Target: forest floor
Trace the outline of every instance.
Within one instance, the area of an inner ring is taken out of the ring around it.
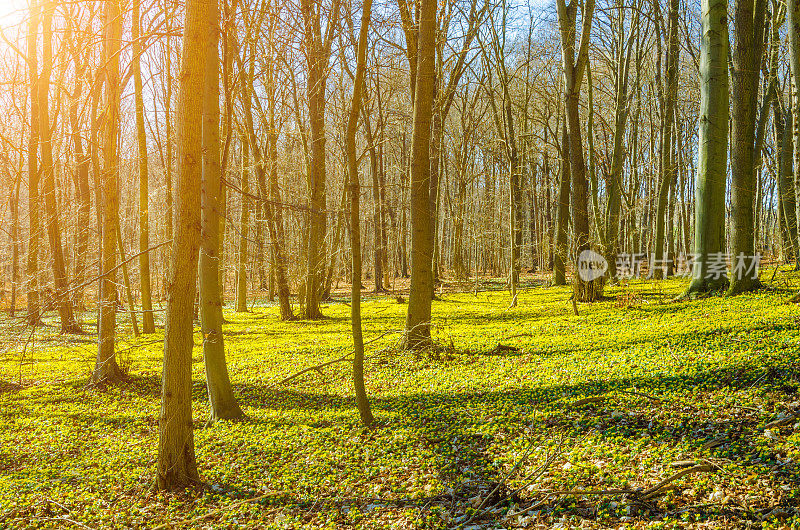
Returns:
[[[160,390],[161,335],[119,341],[118,352],[129,377],[123,387],[102,391],[87,386],[95,352],[93,335],[45,340],[24,332],[17,321],[4,324],[4,337],[19,337],[0,354],[0,527],[151,528],[342,528],[800,528],[800,310],[785,302],[794,286],[737,297],[671,302],[686,284],[683,279],[608,287],[606,301],[581,307],[574,315],[567,288],[528,287],[521,292],[517,308],[508,309],[509,293],[498,289],[471,293],[446,292],[434,305],[435,336],[442,348],[436,354],[415,355],[395,350],[407,306],[391,297],[372,298],[363,304],[367,385],[377,423],[373,430],[362,429],[354,401],[348,362],[335,363],[286,382],[282,380],[300,370],[344,355],[351,350],[349,307],[341,303],[324,306],[325,320],[280,323],[275,307],[257,307],[248,314],[226,313],[227,354],[234,390],[249,419],[203,427],[209,412],[198,331],[193,366],[195,441],[200,474],[207,487],[180,494],[150,493],[155,467]]]

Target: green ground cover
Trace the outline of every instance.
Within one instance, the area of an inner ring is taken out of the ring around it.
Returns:
[[[170,523],[176,527],[245,528],[357,527],[362,528],[571,528],[800,527],[800,420],[791,416],[800,412],[800,314],[796,305],[786,305],[787,292],[766,292],[738,297],[667,303],[686,283],[674,280],[607,289],[609,300],[573,311],[566,288],[532,288],[521,292],[518,308],[508,309],[508,293],[497,291],[445,295],[434,304],[435,334],[443,350],[420,356],[394,350],[407,308],[390,297],[363,303],[365,339],[376,338],[367,348],[367,385],[378,426],[365,432],[359,424],[347,363],[336,363],[287,382],[280,381],[302,369],[343,355],[350,350],[349,306],[339,303],[324,307],[324,321],[281,323],[274,307],[257,308],[250,314],[227,313],[226,340],[231,377],[248,421],[203,427],[208,414],[199,332],[193,370],[196,455],[207,489],[179,494],[150,494],[156,453],[162,351],[158,335],[119,343],[120,356],[131,377],[123,387],[102,391],[86,387],[95,352],[89,336],[74,343],[7,351],[0,363],[0,526],[5,528],[74,527],[152,527]],[[646,500],[640,494],[682,469],[681,465],[711,469],[680,477]],[[498,343],[519,349],[496,351]]]

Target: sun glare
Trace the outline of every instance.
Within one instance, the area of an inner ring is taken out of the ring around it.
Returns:
[[[29,5],[28,0],[0,0],[0,28],[4,29],[17,24],[23,20],[28,9]]]

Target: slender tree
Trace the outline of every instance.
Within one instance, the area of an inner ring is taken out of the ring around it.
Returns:
[[[27,155],[28,185],[28,241],[26,271],[27,277],[27,290],[26,294],[27,302],[27,321],[29,325],[34,326],[39,325],[41,321],[38,285],[38,267],[40,234],[39,219],[39,173],[38,154],[39,132],[38,62],[37,39],[41,8],[37,0],[31,0],[27,39],[27,59],[29,75],[30,95],[30,122]]]
[[[206,48],[205,77],[203,91],[202,151],[203,155],[201,201],[201,233],[199,261],[200,313],[207,387],[211,409],[210,423],[222,419],[238,419],[245,416],[234,397],[226,363],[219,267],[220,233],[220,199],[223,187],[221,175],[220,145],[219,74],[219,55],[218,48],[220,37],[218,1],[212,1],[209,8],[210,25]]]
[[[122,378],[122,373],[116,361],[115,352],[116,313],[117,299],[116,275],[117,265],[117,241],[119,201],[118,188],[119,170],[118,166],[121,86],[119,57],[121,48],[122,16],[120,0],[111,0],[105,3],[105,30],[103,50],[103,59],[105,66],[105,110],[102,128],[105,132],[103,147],[103,168],[101,177],[102,189],[102,222],[101,267],[99,315],[98,353],[92,380],[97,384],[115,384]]]
[[[154,333],[155,329],[152,304],[149,241],[149,175],[146,132],[145,130],[143,88],[140,63],[140,58],[143,51],[140,16],[140,0],[132,0],[132,50],[131,67],[134,83],[134,92],[137,136],[139,183],[139,267],[142,314],[142,329],[145,334]]]
[[[350,195],[350,224],[352,271],[351,294],[351,318],[354,347],[353,376],[357,405],[361,419],[365,426],[369,427],[374,421],[364,384],[364,348],[361,317],[361,271],[360,208],[360,183],[356,150],[356,134],[358,127],[358,120],[362,103],[362,91],[364,84],[368,32],[370,24],[372,0],[363,0],[361,23],[357,46],[357,62],[352,101],[349,113],[346,135],[346,145]]]

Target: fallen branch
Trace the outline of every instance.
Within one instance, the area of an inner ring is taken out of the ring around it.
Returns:
[[[336,363],[352,360],[352,352],[351,352],[343,356],[314,366],[309,367],[289,376],[274,384],[266,388],[270,389],[276,386],[282,385],[307,373],[313,371],[321,371],[321,369]]]
[[[299,371],[267,387],[267,389],[271,389],[277,386],[282,385],[312,371],[317,371],[321,373],[321,369],[334,364],[351,360],[354,352],[351,351],[341,357],[318,364]],[[372,343],[392,333],[399,333],[396,331],[387,331],[369,340],[364,342],[364,346]]]
[[[646,500],[656,495],[661,490],[672,482],[686,475],[703,472],[711,472],[717,467],[708,463],[704,464],[699,464],[695,466],[687,468],[675,473],[652,487],[637,495],[639,497],[643,500]]]
[[[496,347],[489,352],[488,355],[500,355],[505,352],[519,352],[521,349],[518,347],[506,345],[498,343]]]
[[[794,422],[798,417],[794,414],[790,414],[785,417],[775,420],[766,424],[765,427],[769,429],[782,426],[787,425]]]
[[[717,467],[709,463],[694,465],[673,474],[652,487],[645,490],[637,489],[582,489],[538,491],[537,493],[547,496],[551,496],[556,495],[560,496],[595,495],[629,495],[636,501],[643,502],[656,496],[671,483],[684,476],[695,473],[713,471]],[[536,509],[542,506],[546,503],[545,499],[528,507],[507,515],[512,517],[521,515]]]

